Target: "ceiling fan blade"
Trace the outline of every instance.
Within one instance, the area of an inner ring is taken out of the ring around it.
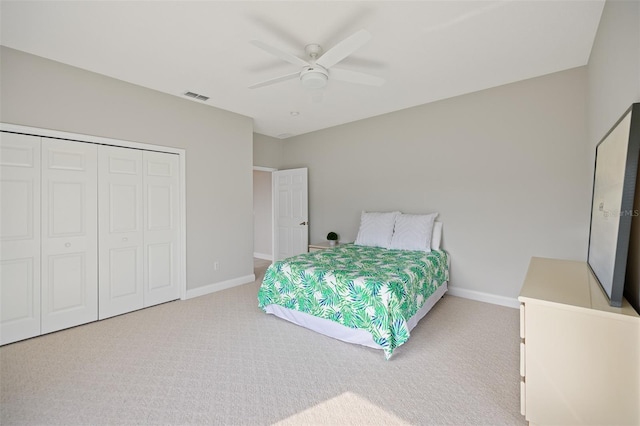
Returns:
[[[300,74],[300,72],[297,72],[293,73],[278,77],[274,78],[258,83],[249,86],[249,89],[253,89],[270,85],[280,82],[296,78],[298,78]]]
[[[368,42],[373,36],[366,30],[362,29],[338,43],[321,56],[315,63],[327,69],[336,64]]]
[[[360,84],[374,86],[381,86],[386,82],[383,78],[360,72],[354,71],[338,68],[333,68],[329,71],[330,79],[333,80],[338,80],[347,82]]]
[[[309,66],[310,64],[306,61],[294,55],[284,51],[258,40],[251,40],[250,42],[254,45],[279,58],[285,61],[295,65],[302,66]]]

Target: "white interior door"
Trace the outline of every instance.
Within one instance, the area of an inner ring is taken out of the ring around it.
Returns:
[[[174,154],[146,151],[143,156],[145,213],[144,240],[144,262],[145,266],[144,283],[144,303],[145,307],[180,298],[180,270],[179,227],[180,221],[179,210],[179,157]]]
[[[42,268],[41,284],[42,334],[97,320],[98,316],[97,249],[97,145],[47,138],[42,138]]]
[[[308,252],[308,176],[307,168],[294,169],[277,171],[273,172],[272,176],[274,195],[273,199],[274,207],[274,260],[279,260],[302,253]]]
[[[40,305],[40,178],[40,137],[8,133],[2,132],[0,141],[0,345],[39,335],[41,330]]]
[[[100,245],[99,256],[100,260],[99,283],[99,318],[103,319],[135,310],[143,307],[144,266],[143,187],[143,168],[142,163],[143,151],[135,149],[107,146],[100,146],[98,159],[99,191],[99,231]]]

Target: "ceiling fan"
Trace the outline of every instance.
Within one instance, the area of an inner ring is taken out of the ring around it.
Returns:
[[[310,44],[305,47],[305,51],[310,60],[305,60],[258,40],[251,40],[252,44],[281,59],[303,68],[299,71],[274,78],[249,86],[250,90],[293,79],[299,78],[303,87],[314,89],[325,87],[329,79],[373,86],[381,86],[385,80],[379,77],[364,73],[340,68],[332,67],[368,42],[372,37],[370,33],[363,29],[346,38],[324,53],[322,47],[317,44]]]

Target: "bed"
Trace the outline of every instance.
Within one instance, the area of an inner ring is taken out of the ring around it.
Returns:
[[[391,223],[391,234],[372,244],[363,232],[363,225],[366,221],[364,211],[356,243],[342,244],[329,249],[306,253],[273,263],[268,267],[258,294],[258,304],[265,312],[326,335],[345,341],[383,350],[386,360],[390,358],[395,350],[409,339],[410,332],[445,293],[449,277],[449,254],[439,248],[439,242],[431,250],[434,218],[428,232],[419,232],[417,238],[421,239],[428,238],[429,242],[418,249],[409,244],[393,244],[394,230],[399,233],[402,228],[395,219],[401,214],[397,211]],[[415,226],[416,221],[411,221],[411,226]]]

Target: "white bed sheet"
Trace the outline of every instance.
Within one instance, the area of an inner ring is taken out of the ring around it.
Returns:
[[[322,318],[315,317],[309,314],[289,309],[278,305],[273,304],[265,306],[265,311],[268,313],[319,333],[330,337],[350,343],[358,344],[376,349],[384,349],[374,341],[370,332],[362,329],[356,329],[350,328],[336,322]],[[429,297],[415,315],[406,322],[410,332],[417,324],[433,307],[448,290],[446,281]]]

